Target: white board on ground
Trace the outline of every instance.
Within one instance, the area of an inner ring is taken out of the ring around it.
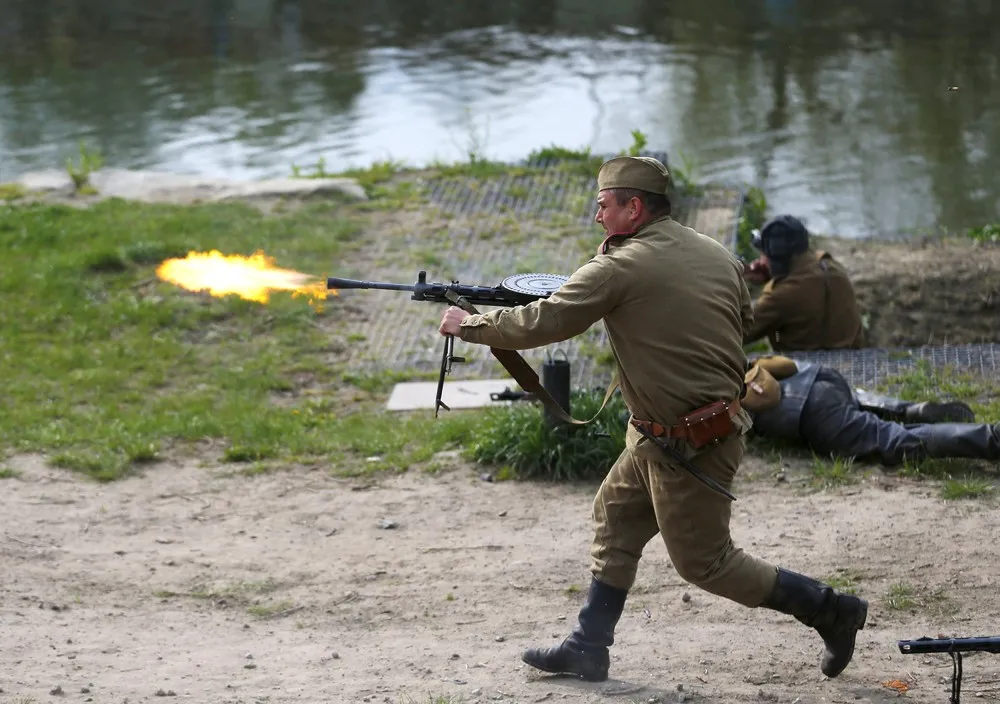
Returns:
[[[521,389],[513,379],[498,379],[496,380],[471,380],[445,381],[442,390],[442,401],[452,409],[486,407],[506,402],[491,400],[490,393],[499,393],[508,388],[515,392]],[[432,382],[402,382],[395,385],[386,406],[387,410],[400,411],[407,410],[434,409],[437,386],[437,381]]]

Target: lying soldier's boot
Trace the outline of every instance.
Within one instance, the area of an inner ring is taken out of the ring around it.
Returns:
[[[909,427],[909,432],[920,439],[922,446],[922,452],[925,456],[933,458],[965,458],[991,460],[1000,459],[1000,424],[938,423]]]
[[[821,637],[826,647],[821,663],[821,670],[826,677],[834,678],[844,670],[853,657],[857,632],[863,629],[866,621],[868,603],[861,598],[836,592],[832,587],[802,575],[779,568],[777,581],[771,594],[762,606],[793,616],[802,623],[815,629]]]
[[[608,647],[614,643],[614,630],[622,613],[627,595],[627,591],[606,585],[592,578],[586,602],[579,613],[578,623],[571,634],[560,645],[547,648],[532,648],[525,651],[522,656],[523,661],[535,668],[548,673],[574,675],[588,681],[602,681],[607,679],[610,661]]]
[[[904,415],[904,423],[943,423],[947,422],[962,423],[972,423],[975,419],[974,411],[966,404],[962,402],[922,402],[907,406]]]

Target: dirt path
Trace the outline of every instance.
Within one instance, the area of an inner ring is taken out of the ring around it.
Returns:
[[[38,701],[149,702],[173,695],[192,702],[426,702],[431,695],[466,702],[858,702],[883,702],[898,698],[882,681],[908,680],[913,702],[946,702],[950,659],[899,656],[895,640],[926,635],[987,635],[997,631],[996,545],[1000,540],[1000,515],[990,501],[944,502],[933,486],[879,476],[860,485],[822,492],[805,491],[800,484],[763,479],[741,483],[734,518],[735,539],[761,556],[819,577],[850,577],[871,604],[869,626],[861,635],[855,662],[838,680],[825,680],[817,670],[820,642],[813,632],[776,612],[746,610],[683,584],[673,570],[659,541],[650,544],[613,649],[612,680],[598,685],[533,674],[518,659],[527,645],[556,643],[572,625],[586,584],[591,487],[486,482],[456,460],[454,469],[434,476],[417,473],[347,481],[306,469],[246,478],[206,467],[167,465],[111,485],[96,485],[23,456],[8,463],[22,474],[3,483],[4,525],[0,543],[3,577],[0,583],[0,703]],[[1000,658],[981,656],[967,659],[965,692],[970,701],[998,701]],[[891,609],[886,598],[893,584],[907,584],[914,606]],[[768,467],[752,459],[746,468],[767,478]]]

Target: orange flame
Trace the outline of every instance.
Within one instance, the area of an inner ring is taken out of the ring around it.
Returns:
[[[209,252],[189,252],[186,257],[169,259],[161,263],[156,272],[158,278],[191,291],[206,292],[218,298],[234,293],[244,299],[266,304],[269,300],[271,291],[290,291],[295,295],[306,295],[311,301],[319,301],[327,298],[326,282],[314,276],[292,270],[275,267],[273,258],[259,251],[248,257],[239,255],[224,255],[215,249]]]

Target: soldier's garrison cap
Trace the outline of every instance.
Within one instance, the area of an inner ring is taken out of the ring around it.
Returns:
[[[657,194],[666,195],[671,184],[671,177],[668,170],[659,160],[649,157],[641,157],[621,156],[610,159],[602,164],[598,174],[598,189],[622,188],[635,189]]]

